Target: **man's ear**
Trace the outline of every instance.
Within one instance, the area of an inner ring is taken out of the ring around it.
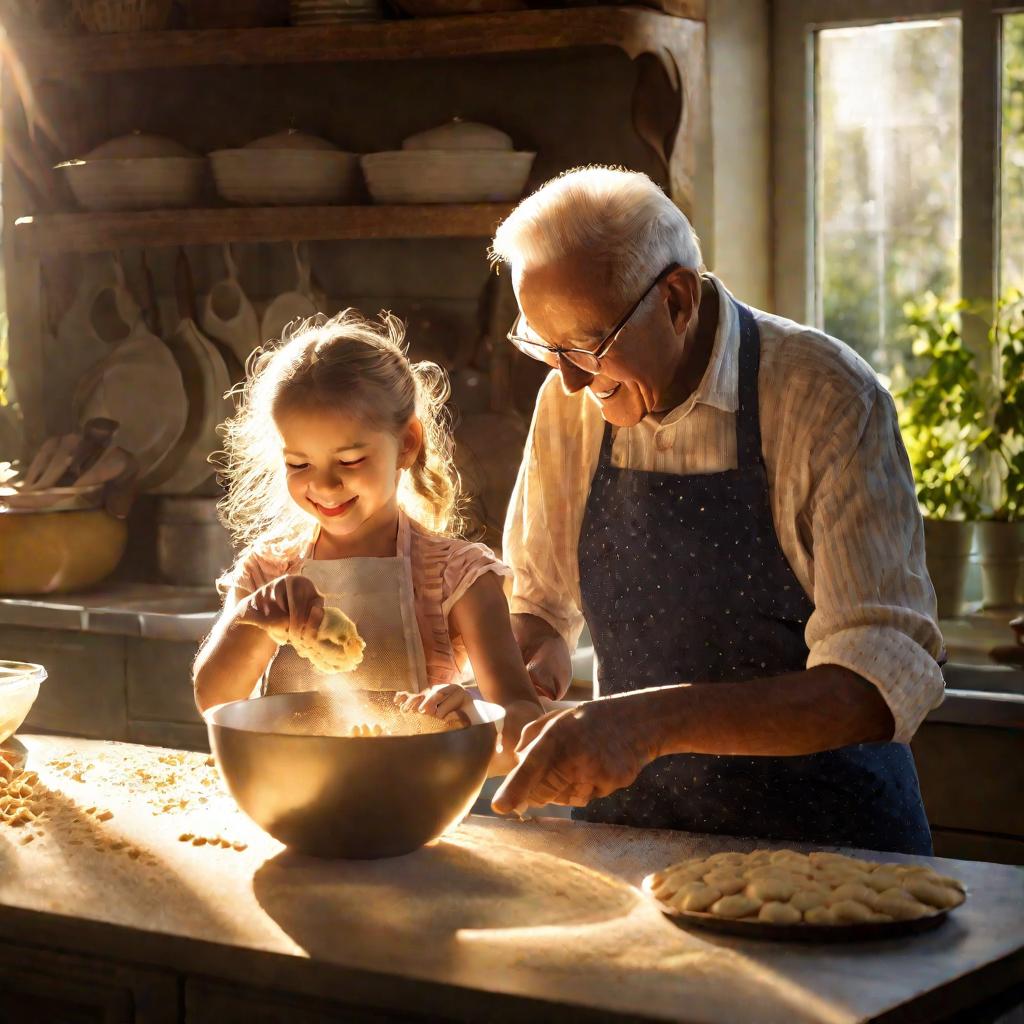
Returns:
[[[424,432],[422,422],[414,415],[409,421],[400,436],[399,465],[401,469],[410,469],[415,462],[423,445],[424,439]]]
[[[694,269],[676,268],[665,279],[663,283],[668,289],[669,310],[675,332],[681,336],[693,321],[700,304],[701,288],[700,274]]]

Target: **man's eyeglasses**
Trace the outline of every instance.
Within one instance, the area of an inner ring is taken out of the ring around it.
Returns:
[[[556,366],[559,356],[586,373],[597,374],[600,370],[602,360],[640,306],[654,288],[679,266],[674,262],[663,270],[598,345],[592,349],[576,347],[551,346],[522,333],[523,329],[529,329],[521,311],[507,334],[507,339],[521,351],[532,358]]]

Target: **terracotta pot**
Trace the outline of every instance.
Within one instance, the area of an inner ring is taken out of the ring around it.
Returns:
[[[936,593],[939,618],[952,618],[960,614],[963,602],[963,595],[975,524],[967,521],[925,519],[924,524],[927,569]]]
[[[983,607],[988,608],[1003,608],[1014,607],[1024,600],[1024,522],[1008,522],[987,521],[978,523],[981,558],[983,593]]]

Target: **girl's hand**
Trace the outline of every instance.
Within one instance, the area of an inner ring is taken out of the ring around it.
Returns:
[[[537,703],[527,700],[514,700],[505,705],[505,717],[502,729],[500,747],[491,763],[490,774],[504,775],[511,771],[517,763],[516,750],[524,730],[529,724],[544,714],[543,708]]]
[[[416,712],[430,715],[440,719],[445,719],[453,715],[468,721],[465,714],[461,709],[470,702],[470,698],[464,687],[455,683],[438,685],[419,693],[397,692],[394,698],[395,704],[404,712]]]
[[[236,613],[236,621],[287,635],[289,641],[303,640],[309,643],[315,642],[324,613],[323,598],[312,581],[302,575],[286,575],[273,580],[252,593],[241,602]]]

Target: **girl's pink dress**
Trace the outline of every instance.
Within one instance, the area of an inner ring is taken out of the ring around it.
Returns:
[[[454,632],[449,620],[449,612],[473,584],[487,572],[503,577],[512,575],[512,571],[484,544],[440,536],[406,517],[411,537],[411,557],[416,620],[423,645],[428,686],[461,681],[468,677],[469,659],[462,637]],[[244,597],[277,577],[295,572],[308,557],[315,543],[315,536],[284,555],[261,553],[257,545],[244,552],[231,570],[218,580],[218,588],[223,596],[233,587],[238,598]]]

